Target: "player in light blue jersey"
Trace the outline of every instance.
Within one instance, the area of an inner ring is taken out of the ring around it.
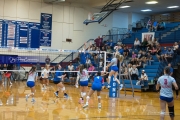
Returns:
[[[101,108],[101,98],[100,94],[102,87],[102,86],[104,82],[103,76],[102,78],[101,76],[101,72],[98,72],[96,77],[95,77],[93,82],[92,85],[92,86],[89,92],[87,97],[86,98],[86,104],[82,107],[84,108],[88,107],[89,103],[89,100],[92,95],[96,90],[97,92],[98,104],[98,108]]]
[[[112,87],[110,86],[111,76],[113,75],[114,76],[114,80],[116,80],[120,86],[120,91],[123,87],[123,84],[120,84],[120,82],[117,78],[117,76],[119,71],[118,66],[117,67],[118,62],[122,62],[123,60],[123,56],[118,53],[120,52],[116,52],[114,55],[114,57],[111,61],[111,63],[106,66],[106,70],[107,69],[111,66],[111,70],[108,77],[108,88]]]
[[[170,76],[170,69],[169,67],[165,67],[164,71],[164,75],[160,77],[159,78],[157,82],[156,90],[157,89],[158,91],[161,86],[160,95],[160,103],[161,111],[160,115],[161,113],[161,118],[159,119],[164,120],[166,108],[166,104],[167,102],[168,106],[169,113],[171,120],[174,120],[174,115],[175,117],[174,110],[174,106],[173,93],[172,86],[174,86],[177,91],[178,87],[174,78]]]
[[[88,85],[88,72],[84,67],[84,65],[80,65],[80,72],[79,70],[78,75],[80,79],[79,81],[81,82],[79,82],[81,87],[81,96],[79,102],[80,104],[83,103],[84,98],[83,100],[84,96],[86,96],[86,93]]]
[[[31,90],[31,93],[27,95],[26,96],[26,101],[28,101],[28,99],[31,95],[32,97],[32,101],[30,101],[34,103],[35,101],[34,97],[35,91],[35,82],[37,78],[36,68],[37,67],[33,65],[31,69],[28,74],[27,85]]]
[[[65,91],[65,87],[62,82],[62,79],[67,75],[62,75],[61,68],[62,68],[60,64],[56,65],[55,69],[56,69],[54,77],[54,85],[55,83],[57,87],[57,91],[55,92],[54,93],[56,97],[60,97],[58,95],[61,87],[62,92],[63,91],[65,99],[66,98],[68,98],[68,96],[66,92]]]

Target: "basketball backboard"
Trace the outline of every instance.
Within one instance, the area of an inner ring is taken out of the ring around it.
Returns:
[[[94,13],[90,18],[92,19],[86,19],[84,22],[84,24],[88,25],[90,23],[96,22],[100,23],[101,21],[102,19],[103,21],[104,16],[105,18],[108,13],[109,12],[102,12],[100,13]]]

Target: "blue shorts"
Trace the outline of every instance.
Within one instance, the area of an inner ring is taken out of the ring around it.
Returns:
[[[168,102],[168,103],[173,101],[173,97],[171,98],[160,96],[160,99],[164,101]]]
[[[27,84],[27,86],[31,88],[35,86],[35,82],[31,81],[28,81]]]
[[[115,71],[116,72],[120,71],[119,70],[117,66],[111,66],[111,70]]]
[[[80,81],[80,86],[88,86],[88,81]]]
[[[101,91],[102,87],[102,85],[100,84],[93,83],[91,88],[92,88],[93,91]]]
[[[58,84],[62,81],[54,81],[53,80],[54,84]]]

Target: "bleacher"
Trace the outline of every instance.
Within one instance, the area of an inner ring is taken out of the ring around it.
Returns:
[[[155,32],[155,38],[159,38],[158,41],[163,44],[164,43],[170,43],[179,41],[180,35],[180,22],[175,22],[177,23],[168,23],[166,24],[166,28],[164,30],[156,31]],[[140,41],[142,38],[142,34],[143,32],[147,32],[149,31],[145,28],[143,28],[137,32],[133,33],[132,34],[129,38],[125,38],[122,42],[122,43],[127,45],[132,46],[134,43],[135,38],[138,38]]]

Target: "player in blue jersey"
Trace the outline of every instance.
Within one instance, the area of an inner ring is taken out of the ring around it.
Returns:
[[[170,69],[169,67],[165,67],[164,71],[164,75],[160,77],[159,78],[157,82],[156,90],[157,89],[158,91],[161,86],[160,95],[160,100],[161,114],[160,112],[161,117],[160,120],[164,120],[166,108],[166,102],[168,106],[169,113],[171,120],[174,120],[174,115],[175,117],[174,110],[174,106],[173,93],[172,86],[174,86],[177,91],[178,87],[174,78],[170,76]]]
[[[114,76],[114,80],[116,80],[120,86],[120,91],[123,87],[123,84],[120,84],[120,82],[117,78],[118,72],[119,72],[118,65],[117,67],[118,62],[122,62],[123,60],[123,56],[118,53],[120,52],[116,52],[114,55],[114,57],[111,61],[111,63],[106,66],[106,70],[107,69],[111,66],[111,70],[108,77],[108,86],[106,87],[110,88],[111,86],[110,87],[111,76],[113,75]]]
[[[65,98],[69,97],[68,96],[66,92],[65,91],[65,87],[62,82],[63,79],[66,75],[67,74],[63,75],[62,76],[63,72],[61,72],[61,68],[62,68],[60,64],[58,64],[58,66],[57,64],[55,68],[56,72],[55,70],[54,81],[54,85],[55,83],[57,87],[57,91],[55,92],[54,93],[56,97],[60,97],[58,96],[60,89],[63,91],[64,95]]]
[[[28,101],[28,99],[31,95],[32,97],[32,101],[30,101],[34,103],[35,101],[34,97],[35,91],[35,82],[37,78],[36,68],[37,67],[33,65],[28,74],[27,85],[30,89],[31,87],[31,93],[27,95],[26,96],[26,101]]]
[[[103,77],[101,77],[101,72],[98,72],[96,77],[95,77],[93,82],[92,85],[92,86],[89,92],[87,97],[86,98],[86,104],[82,107],[84,108],[88,107],[89,103],[89,100],[92,95],[96,90],[97,92],[98,104],[98,108],[101,108],[101,98],[100,94],[104,81]]]
[[[84,65],[80,65],[80,71],[78,73],[79,78],[80,80],[79,79],[80,83],[79,81],[81,88],[81,96],[79,100],[80,105],[82,103],[83,103],[84,98],[86,95],[86,93],[88,85],[88,72],[84,67]]]

